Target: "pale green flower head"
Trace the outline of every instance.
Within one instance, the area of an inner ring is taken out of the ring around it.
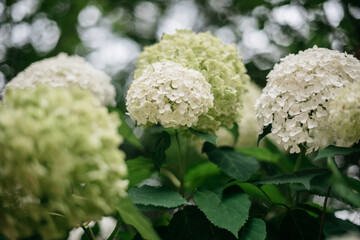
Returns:
[[[164,34],[159,43],[146,47],[139,57],[137,64],[137,68],[134,73],[134,79],[140,77],[149,65],[159,61],[166,60],[181,64],[184,68],[196,70],[201,73],[211,86],[211,91],[214,97],[214,106],[200,116],[198,122],[193,128],[203,132],[214,133],[222,125],[231,127],[234,122],[239,122],[241,118],[241,114],[242,100],[244,92],[244,82],[249,80],[246,70],[238,54],[238,50],[234,44],[230,45],[222,43],[220,39],[211,35],[210,32],[196,34],[189,30],[178,30],[174,35]]]
[[[337,96],[329,105],[329,122],[332,129],[334,130],[337,137],[337,143],[345,146],[349,146],[356,142],[360,139],[360,80],[353,83],[340,90]]]
[[[116,115],[109,114],[105,107],[99,107],[100,101],[89,92],[75,88],[71,89],[55,88],[45,85],[39,85],[35,88],[17,89],[7,89],[4,106],[0,107],[0,199],[0,231],[11,239],[30,236],[46,239],[59,239],[63,237],[67,230],[89,220],[94,220],[106,214],[110,214],[121,197],[125,195],[128,182],[124,179],[128,173],[124,161],[124,153],[117,149],[123,138],[117,134],[117,129],[120,123]]]
[[[253,82],[249,82],[246,86],[247,91],[244,95],[243,105],[243,109],[241,111],[242,117],[241,122],[238,123],[238,130],[239,138],[235,140],[233,136],[229,131],[224,128],[219,129],[216,134],[218,137],[217,141],[218,145],[223,146],[232,146],[236,141],[235,147],[241,148],[252,147],[257,147],[258,130],[258,126],[255,109],[254,105],[257,99],[261,94],[261,89]]]

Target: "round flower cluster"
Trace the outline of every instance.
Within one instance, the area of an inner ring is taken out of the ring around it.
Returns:
[[[8,89],[5,94],[5,104],[0,107],[0,163],[1,167],[0,176],[0,231],[10,239],[38,235],[45,239],[57,239],[64,237],[65,231],[86,221],[99,218],[105,214],[111,213],[120,197],[124,196],[128,183],[124,178],[127,173],[123,152],[117,149],[123,138],[117,134],[117,128],[120,123],[116,115],[109,114],[105,107],[97,107],[100,101],[88,92],[78,88],[68,89],[40,85],[35,88],[17,89]]]
[[[21,72],[7,84],[6,88],[17,88],[34,87],[38,83],[45,83],[55,87],[79,87],[91,91],[94,95],[100,99],[102,105],[115,105],[115,89],[111,82],[111,78],[104,73],[96,69],[86,62],[83,58],[76,56],[69,56],[61,52],[58,56],[39,61],[32,64],[22,72]]]
[[[337,97],[330,103],[329,108],[329,121],[331,128],[335,131],[337,138],[337,142],[345,146],[349,146],[356,142],[360,139],[360,80],[349,85],[344,88],[339,90]]]
[[[177,128],[181,126],[191,127],[197,123],[200,115],[207,112],[213,105],[213,97],[210,84],[206,81],[202,74],[192,69],[188,69],[183,67],[179,64],[169,61],[162,61],[150,65],[144,70],[142,75],[134,80],[131,85],[127,94],[127,109],[132,119],[136,120],[138,124],[143,125],[150,123],[154,124],[159,123],[165,127],[172,127]]]
[[[232,127],[233,122],[239,122],[241,118],[240,112],[244,90],[244,82],[249,80],[246,70],[239,55],[235,45],[229,45],[222,43],[220,39],[211,35],[209,32],[196,34],[188,30],[179,30],[173,35],[164,34],[160,42],[148,47],[140,54],[137,64],[137,68],[134,73],[134,80],[143,74],[148,65],[162,60],[166,60],[181,64],[184,68],[193,69],[201,73],[211,86],[211,91],[214,97],[214,106],[210,108],[208,112],[204,112],[200,117],[195,129],[204,132],[213,133],[222,125]]]
[[[275,136],[276,141],[282,144],[286,150],[289,148],[291,153],[300,152],[299,143],[307,147],[307,153],[323,148],[331,144],[336,143],[336,137],[333,132],[329,128],[328,120],[329,114],[329,103],[337,96],[337,91],[345,85],[349,83],[360,79],[360,63],[357,59],[350,55],[333,50],[315,47],[301,52],[295,55],[291,54],[281,60],[281,64],[276,64],[274,68],[267,77],[267,84],[255,105],[261,133],[263,128],[271,124],[271,131]]]

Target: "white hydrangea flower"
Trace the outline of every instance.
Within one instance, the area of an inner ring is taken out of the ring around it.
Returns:
[[[338,95],[329,105],[329,122],[331,127],[335,132],[337,136],[337,140],[340,144],[345,146],[349,146],[356,142],[360,139],[360,81],[357,81],[340,90]]]
[[[315,47],[301,52],[295,55],[291,54],[281,60],[268,75],[267,84],[255,105],[261,133],[264,127],[272,125],[271,131],[275,136],[276,141],[282,144],[286,150],[290,148],[291,153],[300,152],[299,143],[307,147],[307,153],[323,148],[331,144],[341,144],[336,142],[334,133],[329,127],[328,120],[329,114],[328,110],[330,101],[336,97],[338,89],[349,83],[360,79],[360,62],[351,55],[333,50]]]
[[[115,89],[111,82],[111,78],[103,72],[97,70],[88,63],[83,58],[76,56],[69,56],[65,53],[61,53],[57,56],[39,61],[32,64],[22,72],[21,72],[6,85],[6,88],[19,88],[34,87],[36,83],[43,83],[48,84],[54,87],[72,87],[77,86],[90,91],[101,101],[102,105],[115,105]]]
[[[177,128],[181,126],[185,126],[190,127],[196,124],[200,115],[207,112],[209,108],[213,107],[213,102],[214,98],[211,92],[211,86],[200,72],[182,67],[180,64],[169,61],[161,61],[148,66],[140,77],[136,78],[132,83],[127,94],[127,101],[126,105],[130,116],[140,125],[145,125],[149,123],[155,124],[159,123],[165,127],[172,127]]]

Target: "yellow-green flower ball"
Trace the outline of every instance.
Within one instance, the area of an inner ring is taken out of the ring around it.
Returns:
[[[53,88],[45,85],[39,85],[34,89],[7,89],[5,97],[6,101],[0,108],[0,232],[11,239],[32,236],[41,239],[55,239],[62,238],[68,229],[78,226],[86,221],[97,219],[106,214],[112,213],[115,205],[125,193],[128,183],[125,179],[127,172],[124,160],[124,153],[117,149],[123,138],[117,134],[117,129],[120,123],[116,115],[109,114],[105,107],[100,107],[100,101],[89,92],[78,89]]]
[[[240,122],[241,116],[242,99],[244,92],[244,83],[250,78],[245,74],[246,70],[238,54],[238,50],[234,44],[230,45],[222,43],[220,39],[211,35],[210,32],[196,34],[188,30],[178,30],[174,35],[164,34],[159,43],[146,47],[140,55],[137,64],[137,68],[134,73],[134,79],[138,79],[149,65],[159,61],[166,60],[181,64],[184,68],[196,70],[201,73],[211,86],[211,91],[214,97],[214,106],[200,116],[198,122],[191,127],[197,130],[209,133],[214,133],[221,125],[231,127],[234,122]]]

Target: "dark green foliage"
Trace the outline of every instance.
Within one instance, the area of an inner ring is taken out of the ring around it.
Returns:
[[[216,143],[217,136],[201,132],[198,131],[191,128],[189,130],[196,136],[202,138],[206,141],[211,143],[215,145]]]
[[[251,203],[246,193],[233,193],[230,195],[224,195],[220,188],[216,191],[211,191],[204,189],[198,189],[195,193],[194,198],[197,204],[199,209],[204,213],[209,221],[215,225],[221,228],[227,229],[236,237],[239,229],[243,226],[247,219]]]
[[[165,131],[162,131],[161,135],[157,141],[155,148],[152,154],[152,158],[155,167],[159,172],[162,165],[162,164],[166,162],[166,156],[165,152],[170,146],[171,142],[169,133]]]
[[[150,159],[143,157],[139,157],[135,159],[128,160],[125,162],[127,166],[128,170],[129,188],[130,188],[140,183],[144,180],[150,177],[155,171],[154,165],[151,159]]]
[[[332,157],[336,155],[349,155],[360,152],[360,148],[352,148],[338,147],[331,145],[326,148],[322,150],[319,151],[317,156],[316,159],[319,159],[328,157]]]
[[[203,213],[195,206],[187,206],[182,210],[175,213],[170,223],[169,228],[169,239],[176,240],[213,240],[221,240],[225,239],[230,240],[235,240],[236,238],[229,232],[225,230],[219,228],[213,225],[208,221]]]
[[[263,133],[259,134],[257,141],[257,146],[259,146],[260,141],[267,135],[271,133],[272,126],[271,124],[267,126],[263,129]]]
[[[202,151],[208,155],[210,161],[214,163],[227,175],[236,179],[242,180],[246,180],[253,174],[258,170],[259,166],[257,161],[252,157],[246,156],[240,153],[234,151],[233,149],[224,147],[225,148],[218,148],[214,145],[210,143],[206,142],[205,143]]]
[[[159,240],[159,238],[156,233],[153,229],[151,224],[149,220],[145,218],[133,204],[129,198],[122,198],[119,202],[116,210],[117,210],[123,221],[127,224],[131,225],[136,228],[136,229],[141,235],[144,239],[151,240]]]
[[[178,193],[164,187],[153,187],[145,185],[137,188],[133,188],[128,191],[129,196],[135,204],[148,205],[161,207],[168,208],[173,208],[178,207],[187,203]]]
[[[287,239],[296,240],[315,240],[318,238],[318,234],[320,225],[318,220],[307,213],[306,211],[298,209],[288,211],[284,218],[280,227],[281,234],[279,239],[284,240],[289,240]]]
[[[260,219],[256,218],[253,218],[246,224],[239,234],[239,239],[242,240],[264,240],[266,237],[266,225],[264,221]]]
[[[255,182],[254,184],[281,184],[296,183],[300,183],[304,185],[306,189],[310,190],[310,182],[315,176],[327,174],[330,172],[326,169],[314,168],[310,169],[303,169],[290,175],[278,175],[269,177]]]

